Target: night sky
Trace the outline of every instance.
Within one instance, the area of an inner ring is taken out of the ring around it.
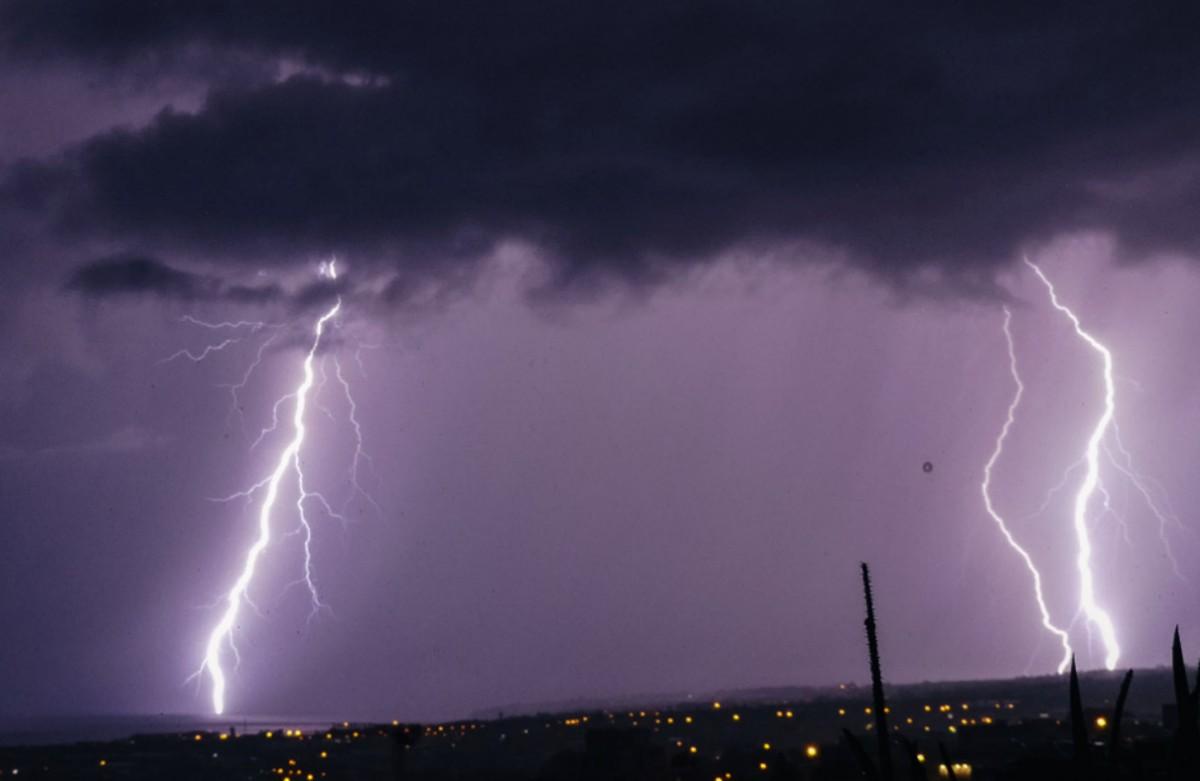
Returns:
[[[1055,640],[1041,628],[1028,576],[985,512],[979,482],[1013,392],[1002,326],[1007,305],[1026,393],[993,481],[995,502],[1044,573],[1048,606],[1090,669],[1104,658],[1078,611],[1070,508],[1080,471],[1042,503],[1078,457],[1103,405],[1100,365],[1020,259],[1039,262],[1086,328],[1114,352],[1119,432],[1159,505],[1179,513],[1164,531],[1130,482],[1104,461],[1112,511],[1090,518],[1098,596],[1116,620],[1124,666],[1165,664],[1171,628],[1200,644],[1197,462],[1200,457],[1200,219],[1200,53],[1191,3],[863,4],[851,2],[203,2],[0,0],[0,715],[206,712],[209,681],[187,683],[256,527],[256,502],[213,502],[261,480],[282,446],[278,435],[250,447],[278,398],[296,387],[313,322],[340,295],[344,310],[315,359],[325,370],[302,454],[306,476],[347,518],[314,510],[314,576],[330,609],[309,620],[294,509],[288,493],[237,631],[242,663],[230,682],[231,713],[430,720],[521,702],[866,679],[857,562],[874,567],[886,675],[895,681],[1048,673],[1059,659]],[[353,387],[369,461],[356,493],[347,476],[355,451],[334,358]],[[211,332],[183,318],[279,325]],[[173,354],[241,337],[198,363]],[[261,364],[234,403],[230,393],[268,338]],[[339,279],[321,280],[317,264],[336,256]]]

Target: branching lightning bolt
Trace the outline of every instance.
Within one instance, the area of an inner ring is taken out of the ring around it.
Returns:
[[[232,634],[241,606],[254,575],[258,560],[271,538],[271,516],[278,496],[280,483],[290,467],[299,470],[299,453],[305,437],[305,415],[308,393],[314,382],[313,361],[326,325],[339,311],[342,302],[338,299],[334,306],[319,318],[315,326],[312,344],[303,362],[303,379],[294,394],[293,436],[280,455],[275,467],[265,485],[266,493],[259,510],[258,523],[258,536],[247,552],[243,569],[225,598],[225,610],[209,636],[202,669],[208,672],[212,683],[212,701],[214,713],[224,713],[226,680],[221,664],[221,652],[226,643],[232,644]],[[308,563],[308,547],[306,539],[306,554],[305,577],[312,590],[314,604],[319,606]],[[304,528],[311,533],[307,521],[303,520]]]
[[[228,389],[232,400],[231,413],[237,412],[243,433],[245,435],[245,422],[240,395],[250,381],[254,373],[262,363],[266,351],[278,338],[281,332],[277,331],[267,339],[260,343],[253,360],[248,366],[238,382],[225,384],[220,386]]]
[[[303,574],[294,584],[304,583],[308,590],[312,608],[310,618],[325,606],[320,599],[313,573],[313,529],[306,508],[307,503],[316,502],[330,517],[345,520],[320,493],[310,489],[306,482],[301,454],[306,434],[306,416],[310,402],[315,405],[316,359],[329,324],[341,312],[342,300],[340,295],[333,305],[318,318],[313,327],[310,345],[302,363],[302,376],[298,386],[273,404],[273,425],[264,431],[255,444],[280,424],[279,411],[284,402],[292,402],[291,436],[276,460],[271,473],[247,489],[225,497],[222,501],[240,497],[251,500],[260,492],[264,492],[258,511],[257,536],[246,552],[242,570],[222,600],[224,608],[206,643],[203,663],[196,675],[207,673],[212,683],[212,707],[216,714],[224,713],[227,683],[221,657],[227,645],[237,661],[238,653],[233,637],[242,604],[255,608],[248,594],[259,560],[272,539],[272,517],[284,478],[291,472],[295,474],[297,493],[296,504],[299,526],[293,533],[303,534]],[[338,378],[351,402],[350,417],[356,439],[356,449],[352,470],[355,474],[360,460],[366,457],[362,449],[362,434],[349,386],[338,367]],[[253,362],[239,383],[229,387],[235,399],[262,360],[263,352],[274,336],[261,345]],[[209,328],[250,328],[256,332],[265,325],[245,321],[212,323],[189,319],[194,324]],[[321,265],[321,276],[336,280],[337,273],[334,261]],[[361,491],[355,478],[355,489]]]
[[[981,491],[986,510],[1011,548],[1021,557],[1032,578],[1035,598],[1040,612],[1042,625],[1049,632],[1057,636],[1063,649],[1063,657],[1058,666],[1058,672],[1062,673],[1069,665],[1073,653],[1067,632],[1056,625],[1052,620],[1044,598],[1041,575],[1029,553],[1017,542],[993,503],[990,491],[993,468],[1003,454],[1004,444],[1015,421],[1015,415],[1023,396],[1025,388],[1019,373],[1011,328],[1011,311],[1004,306],[1003,330],[1007,345],[1010,373],[1015,385],[1015,392],[1008,406],[1006,419],[998,435],[992,452],[984,467]]]
[[[194,353],[187,349],[181,349],[169,356],[160,360],[159,363],[163,364],[171,362],[179,358],[185,357],[189,360],[195,363],[203,361],[212,354],[223,350],[242,341],[240,337],[231,337],[225,339],[218,343],[205,346],[199,353]]]
[[[275,329],[280,326],[258,321],[229,321],[211,322],[199,319],[190,315],[182,316],[179,321],[213,331],[229,330],[238,331],[248,328],[251,335],[265,328]],[[169,363],[179,358],[185,357],[191,361],[197,363],[205,360],[211,355],[243,341],[243,336],[232,336],[224,339],[219,342],[207,345],[199,352],[193,352],[187,349],[182,349],[160,360],[159,364]],[[264,347],[260,346],[259,356]]]
[[[187,323],[212,330],[249,328],[252,333],[267,327],[277,327],[264,322],[258,321],[248,321],[244,320],[234,321],[223,321],[215,322],[205,321],[190,315],[185,315],[180,318],[181,322]]]
[[[1127,478],[1141,496],[1146,506],[1158,522],[1158,532],[1165,554],[1172,566],[1175,575],[1180,581],[1187,582],[1183,576],[1167,535],[1167,524],[1172,524],[1182,531],[1189,531],[1171,507],[1170,501],[1166,491],[1158,481],[1144,475],[1137,470],[1133,462],[1133,456],[1121,440],[1120,431],[1115,420],[1112,429],[1115,448],[1105,447],[1106,452],[1114,468]]]
[[[334,356],[335,375],[343,389],[348,407],[348,417],[354,431],[356,443],[355,451],[350,468],[350,479],[355,491],[365,497],[378,514],[382,512],[378,504],[370,494],[362,489],[360,481],[360,468],[364,460],[374,472],[374,463],[363,447],[363,438],[361,424],[358,418],[358,408],[352,392],[350,383],[343,372],[340,361]]]
[[[1072,518],[1077,544],[1076,563],[1079,575],[1080,607],[1089,624],[1099,630],[1105,653],[1105,667],[1110,670],[1114,669],[1120,657],[1120,648],[1114,624],[1108,613],[1097,601],[1091,562],[1092,548],[1088,527],[1088,510],[1091,502],[1100,487],[1100,452],[1102,443],[1113,422],[1115,414],[1115,386],[1113,376],[1113,359],[1110,350],[1083,328],[1077,315],[1059,300],[1054,285],[1036,264],[1025,257],[1024,262],[1030,267],[1047,289],[1053,307],[1069,319],[1077,336],[1102,357],[1104,388],[1104,408],[1087,441],[1083,457],[1086,472],[1074,500]]]

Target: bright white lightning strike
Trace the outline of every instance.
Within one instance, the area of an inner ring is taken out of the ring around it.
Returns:
[[[212,702],[214,711],[217,715],[224,713],[226,680],[221,663],[222,650],[226,643],[232,644],[232,635],[241,605],[246,599],[246,593],[253,578],[258,560],[271,538],[271,518],[283,476],[293,467],[300,477],[299,453],[306,433],[305,416],[308,394],[314,382],[313,362],[327,323],[336,316],[341,306],[341,298],[316,322],[313,341],[303,363],[303,379],[294,393],[293,436],[280,455],[273,470],[265,484],[266,494],[259,509],[258,522],[258,536],[247,552],[243,569],[225,598],[225,610],[208,638],[202,671],[208,671],[212,684]],[[305,579],[310,587],[315,606],[319,604],[311,578],[309,563],[309,542],[311,531],[307,521],[301,512],[301,521],[306,533],[305,548]],[[301,503],[306,495],[301,481]]]
[[[1097,601],[1095,591],[1095,579],[1091,565],[1092,548],[1088,530],[1088,510],[1091,502],[1100,487],[1100,447],[1115,417],[1115,389],[1112,354],[1106,347],[1082,327],[1080,320],[1072,310],[1059,301],[1054,285],[1036,264],[1025,257],[1024,262],[1032,269],[1047,289],[1053,307],[1064,314],[1071,322],[1076,334],[1102,357],[1105,392],[1104,408],[1087,441],[1083,457],[1085,473],[1073,504],[1073,525],[1078,546],[1076,561],[1080,584],[1080,608],[1089,623],[1099,629],[1105,652],[1105,667],[1110,670],[1114,669],[1120,657],[1120,649],[1114,624],[1108,613]]]
[[[1004,520],[994,506],[990,492],[993,468],[1003,453],[1004,444],[1015,421],[1015,413],[1021,402],[1025,388],[1019,373],[1011,329],[1011,311],[1004,306],[1003,330],[1007,345],[1010,373],[1015,385],[1015,392],[1008,407],[1006,419],[998,435],[992,452],[984,467],[983,478],[980,487],[986,511],[995,523],[1009,545],[1022,559],[1032,578],[1035,598],[1040,612],[1042,625],[1049,632],[1057,636],[1063,649],[1063,656],[1056,670],[1061,674],[1069,665],[1073,653],[1067,632],[1056,625],[1052,620],[1044,598],[1041,575],[1030,555],[1015,539]]]
[[[212,706],[216,714],[223,714],[225,707],[226,677],[222,664],[222,652],[227,644],[237,658],[233,634],[242,604],[255,608],[248,593],[260,557],[270,542],[272,534],[272,516],[283,479],[289,471],[294,470],[297,488],[296,507],[303,539],[303,576],[295,582],[307,585],[314,615],[322,606],[312,574],[312,528],[305,510],[305,502],[316,499],[330,516],[341,519],[321,494],[308,490],[299,456],[306,436],[306,413],[315,381],[314,363],[328,323],[340,312],[342,302],[339,295],[332,307],[319,317],[314,326],[312,342],[302,364],[302,378],[297,388],[274,404],[272,431],[278,423],[279,406],[286,401],[294,401],[291,438],[279,455],[270,474],[249,489],[234,495],[250,498],[260,490],[266,490],[258,513],[258,535],[246,553],[243,568],[231,588],[223,598],[224,609],[206,644],[204,660],[198,674],[207,672],[212,682]],[[363,457],[361,431],[347,380],[341,375],[339,366],[338,377],[350,402],[350,413],[356,439],[354,470]],[[273,336],[260,346],[253,362],[240,382],[230,387],[236,404],[238,391],[248,382],[250,375],[261,362],[265,348],[274,340]],[[265,324],[238,322],[209,323],[189,318],[189,322],[212,329],[251,327],[255,332]],[[336,260],[321,263],[318,270],[321,277],[331,280],[337,279]],[[207,349],[201,356],[186,355],[194,360],[201,360],[214,350]],[[224,341],[215,350],[228,346]]]

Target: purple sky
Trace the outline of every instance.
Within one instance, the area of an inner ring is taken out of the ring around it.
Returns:
[[[1104,477],[1131,539],[1112,515],[1093,518],[1098,596],[1115,617],[1127,665],[1162,664],[1171,627],[1200,643],[1197,501],[1196,268],[1200,92],[1177,10],[1080,26],[1070,14],[882,19],[815,5],[800,13],[765,4],[577,9],[519,2],[504,16],[468,5],[336,15],[318,2],[290,14],[165,14],[131,0],[96,11],[71,3],[0,2],[0,199],[7,282],[0,291],[0,626],[0,714],[206,711],[208,684],[185,685],[253,533],[255,505],[210,502],[263,477],[282,440],[249,443],[298,376],[304,333],[335,289],[347,302],[329,351],[348,371],[375,471],[363,481],[381,510],[352,495],[345,475],[353,450],[336,384],[321,388],[304,454],[310,480],[348,509],[348,525],[316,513],[315,576],[332,611],[307,623],[297,536],[270,547],[251,593],[264,614],[243,613],[231,712],[429,719],[515,702],[864,679],[857,561],[874,566],[887,676],[896,681],[1050,672],[1056,644],[1040,627],[1028,577],[983,510],[978,484],[1011,394],[1000,307],[1009,304],[1027,396],[994,479],[994,498],[1042,569],[1052,616],[1069,625],[1079,600],[1069,513],[1075,481],[1029,518],[1079,453],[1102,405],[1098,364],[1019,261],[1022,251],[1042,265],[1088,329],[1114,350],[1120,431],[1140,470],[1158,481],[1187,528],[1166,531],[1183,577],[1175,577],[1147,506],[1111,468]],[[180,317],[294,322],[242,394],[245,429],[222,385],[239,380],[264,333],[197,363],[161,360],[212,337]],[[1085,668],[1103,661],[1082,620],[1070,632]],[[343,260],[340,286],[317,285],[317,262],[335,253]],[[289,498],[278,515],[279,533],[295,527]]]

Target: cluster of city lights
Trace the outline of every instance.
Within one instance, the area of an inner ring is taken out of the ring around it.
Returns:
[[[198,731],[181,734],[178,739],[195,744],[216,759],[217,748],[248,740],[270,741],[280,752],[263,771],[287,781],[316,781],[337,774],[339,767],[332,760],[341,745],[346,750],[364,741],[379,747],[392,745],[400,732],[411,732],[441,751],[469,751],[507,741],[516,749],[513,739],[540,733],[543,737],[528,745],[536,749],[545,745],[545,737],[571,740],[578,730],[601,727],[638,728],[660,735],[665,745],[697,765],[712,781],[741,781],[749,777],[766,777],[786,763],[823,763],[833,746],[828,740],[838,726],[869,733],[875,730],[873,705],[849,695],[840,702],[753,703],[732,703],[715,700],[678,709],[605,710],[512,718],[497,722],[467,720],[421,725],[341,722],[324,729],[279,727],[252,733]],[[988,699],[952,702],[900,700],[884,708],[894,718],[890,730],[896,733],[957,735],[970,730],[1000,729],[1026,722],[1021,716],[1013,719],[1016,701]],[[976,771],[968,761],[951,763],[954,778],[969,780]],[[931,777],[949,777],[925,753],[915,752],[916,761],[927,765]],[[1098,735],[1110,727],[1105,715],[1092,715],[1089,725]],[[99,768],[112,767],[112,755],[89,758]],[[1040,713],[1036,718],[1061,727],[1062,721]],[[724,754],[731,745],[741,747],[737,754]]]

